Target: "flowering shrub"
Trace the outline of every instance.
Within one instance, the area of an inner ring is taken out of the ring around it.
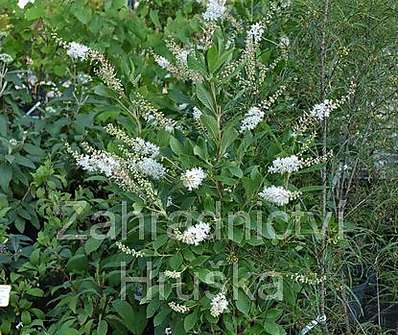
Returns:
[[[312,292],[306,284],[316,284],[325,279],[308,280],[317,261],[303,244],[312,238],[296,229],[292,234],[292,224],[310,229],[312,222],[306,207],[306,190],[312,186],[301,182],[300,177],[308,168],[323,163],[330,155],[312,156],[319,123],[350,97],[352,92],[338,101],[326,100],[304,114],[294,129],[276,126],[272,109],[283,103],[287,85],[278,76],[287,56],[287,39],[274,43],[275,47],[265,42],[265,30],[289,7],[286,2],[272,3],[267,16],[259,21],[238,22],[234,15],[234,9],[221,0],[210,0],[202,16],[202,32],[182,45],[173,40],[166,41],[172,58],[148,52],[159,66],[158,89],[166,100],[171,87],[174,95],[182,95],[184,103],[177,98],[173,113],[168,109],[161,110],[145,99],[138,86],[123,85],[116,75],[116,70],[102,54],[84,45],[59,41],[72,60],[89,60],[108,90],[103,95],[110,104],[117,104],[127,117],[127,126],[109,124],[105,129],[113,137],[106,150],[99,150],[88,144],[82,145],[83,154],[76,147],[68,149],[79,167],[91,173],[105,175],[118,186],[122,197],[128,194],[133,210],[115,245],[131,258],[123,267],[122,291],[127,301],[121,302],[116,309],[125,318],[124,310],[146,306],[146,318],[152,318],[155,331],[177,334],[191,332],[208,333],[283,334],[291,322],[289,312],[300,298],[300,291]],[[273,61],[266,63],[261,57],[266,51],[275,54]],[[176,92],[176,87],[183,87],[182,91]],[[133,333],[135,328],[126,324]],[[140,302],[137,306],[132,296]]]
[[[300,2],[278,1],[173,0],[135,1],[76,0],[63,2],[50,0],[13,0],[0,2],[0,96],[4,111],[0,116],[0,284],[11,285],[10,305],[0,308],[0,334],[232,334],[337,334],[382,333],[381,327],[388,323],[389,302],[396,300],[394,260],[396,227],[394,220],[396,201],[386,170],[395,162],[381,150],[387,141],[395,153],[394,117],[396,52],[393,46],[386,47],[385,26],[396,27],[396,20],[387,14],[393,5],[382,0],[353,2],[335,1],[329,14],[328,2]],[[380,129],[389,128],[388,140]],[[369,140],[377,131],[377,141]],[[376,197],[372,192],[382,185]]]

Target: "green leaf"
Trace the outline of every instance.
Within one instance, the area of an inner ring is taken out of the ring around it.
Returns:
[[[164,308],[160,310],[160,311],[155,317],[153,322],[155,327],[160,325],[166,318],[170,313],[170,309],[166,308]]]
[[[233,53],[234,51],[232,47],[231,49],[226,51],[220,55],[219,56],[218,62],[216,70],[218,70],[219,67],[225,63],[229,62],[233,57]]]
[[[194,260],[190,262],[190,266],[193,267],[198,267],[203,265],[210,257],[211,256],[195,256],[195,258]]]
[[[37,320],[33,320],[29,325],[31,327],[36,326],[40,326],[42,329],[44,326],[44,324],[42,320],[35,319]],[[45,318],[43,315],[43,319]]]
[[[206,67],[205,62],[203,57],[199,57],[202,55],[194,55],[192,52],[188,57],[188,67],[193,70],[203,75],[206,75]]]
[[[208,158],[207,151],[201,147],[197,145],[196,144],[193,148],[193,153],[197,156],[201,158],[202,160],[207,161]]]
[[[75,296],[71,296],[68,303],[68,306],[73,313],[76,313],[77,309],[77,304],[79,300],[79,296],[77,295],[73,295]],[[87,313],[87,311],[84,312]]]
[[[12,207],[6,207],[0,210],[0,219],[4,218],[5,216],[11,208]]]
[[[236,165],[232,165],[228,167],[228,169],[231,173],[233,175],[239,178],[242,178],[243,176],[243,171]]]
[[[76,10],[73,11],[73,15],[82,23],[84,24],[88,24],[90,21],[92,16],[92,12],[89,6],[84,5],[78,6],[76,3]]]
[[[10,165],[5,163],[4,163],[0,165],[0,185],[2,189],[4,192],[8,192],[8,190],[9,184],[12,178],[12,169]]]
[[[218,127],[217,120],[212,116],[204,114],[203,116],[202,114],[201,120],[203,125],[206,129],[213,140],[217,140],[219,137],[219,129]]]
[[[31,323],[31,316],[29,312],[27,311],[23,311],[21,314],[21,322],[27,325]]]
[[[159,286],[155,285],[150,287],[149,287],[146,293],[145,297],[142,298],[140,302],[140,304],[144,304],[149,302],[152,301],[153,298],[154,300],[155,294],[159,293]]]
[[[147,305],[146,312],[146,317],[148,318],[152,318],[155,314],[159,308],[160,304],[159,300],[155,299],[154,299]]]
[[[20,232],[23,233],[25,229],[25,220],[22,218],[18,216],[15,220],[14,223],[15,228]]]
[[[24,150],[28,153],[32,155],[39,156],[43,156],[45,153],[46,152],[39,147],[39,146],[28,143],[25,143],[23,147]]]
[[[102,22],[103,23],[100,17],[95,15],[88,25],[88,29],[94,34],[98,34],[102,26]]]
[[[162,246],[168,242],[169,238],[167,235],[159,235],[159,237],[153,241],[152,245],[156,250],[160,248]]]
[[[283,313],[283,309],[278,309],[274,308],[274,309],[267,310],[265,313],[265,316],[268,321],[274,321],[281,317],[281,316]]]
[[[69,260],[67,263],[66,267],[69,272],[79,272],[86,271],[88,267],[88,260],[86,255],[82,254],[78,254],[69,259]]]
[[[0,136],[6,137],[7,133],[7,132],[8,126],[7,128],[8,122],[8,118],[4,115],[0,115]]]
[[[25,10],[25,18],[28,20],[32,21],[40,18],[45,17],[45,8],[43,4],[35,4],[35,5],[30,7]]]
[[[221,154],[224,155],[228,148],[232,145],[234,141],[238,138],[239,134],[234,128],[234,124],[232,121],[224,130],[221,143]]]
[[[132,332],[134,328],[135,330],[134,319],[134,310],[130,304],[128,302],[120,300],[116,300],[115,302],[114,300],[113,306],[114,310],[119,314],[123,321],[125,326]]]
[[[172,256],[169,260],[170,267],[174,270],[180,269],[179,268],[183,262],[183,259],[181,255],[179,254],[175,254],[177,255]]]
[[[224,323],[226,328],[229,332],[229,334],[237,334],[237,322],[236,318],[231,316],[230,314],[226,314],[225,316],[224,314],[223,321]]]
[[[40,249],[37,249],[33,251],[30,256],[29,259],[32,264],[33,265],[38,266],[40,263]]]
[[[194,273],[197,278],[203,282],[207,284],[215,284],[213,272],[207,269],[200,269]]]
[[[32,161],[29,159],[18,154],[16,155],[15,156],[15,162],[20,165],[26,167],[34,169],[36,168]]]
[[[214,46],[213,46],[208,50],[207,55],[207,60],[209,71],[210,73],[214,73],[216,71],[218,62],[218,51],[216,47]]]
[[[118,10],[121,9],[121,8],[126,6],[127,2],[126,0],[113,0],[112,2],[112,6],[113,8]]]
[[[194,261],[196,259],[197,255],[194,254],[191,250],[187,248],[182,251],[182,254],[185,259],[186,260],[190,262]]]
[[[178,155],[182,155],[184,152],[184,148],[182,144],[174,137],[170,137],[170,146],[173,152]]]
[[[279,325],[275,323],[271,322],[265,322],[264,324],[264,328],[268,334],[275,335],[282,335],[286,334],[286,333],[283,328]]]
[[[88,239],[84,246],[87,255],[88,255],[95,251],[100,247],[104,240],[92,237],[89,239]]]
[[[157,10],[150,10],[150,17],[152,22],[157,28],[161,28],[161,24],[159,20],[159,14],[158,16],[159,11]]]
[[[198,313],[196,309],[194,312],[186,316],[184,320],[184,328],[186,332],[188,332],[192,329],[193,329],[198,320]]]
[[[113,304],[114,309],[120,316],[123,320],[126,327],[135,335],[140,335],[144,332],[147,323],[146,316],[145,308],[133,308],[128,302],[120,300],[116,300]]]
[[[97,335],[106,335],[108,331],[108,325],[106,321],[105,320],[101,320],[98,324],[97,329]]]
[[[249,314],[251,302],[250,301],[246,294],[244,293],[242,289],[239,289],[238,292],[238,298],[236,301],[236,306],[238,310],[246,315],[248,315]]]
[[[28,294],[32,296],[39,297],[43,297],[44,295],[44,291],[38,288],[31,288],[27,290],[27,294]]]
[[[241,245],[243,241],[245,229],[247,228],[236,227],[232,227],[232,231],[231,229],[228,235],[228,238],[238,244]]]
[[[213,102],[211,96],[211,95],[203,85],[204,84],[199,84],[197,85],[196,86],[196,95],[203,105],[206,106],[209,111],[211,111],[215,112],[215,108],[213,108]]]
[[[75,329],[68,326],[62,326],[62,328],[58,330],[57,331],[57,335],[81,335],[81,333]]]
[[[314,185],[312,186],[308,186],[300,188],[299,191],[304,193],[317,192],[321,191],[323,188],[323,186],[319,185],[320,186]]]

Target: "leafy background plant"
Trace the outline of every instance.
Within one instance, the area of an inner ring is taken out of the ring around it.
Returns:
[[[71,63],[50,35],[56,31],[64,40],[82,42],[105,53],[116,67],[132,103],[138,92],[168,116],[190,123],[188,110],[181,110],[181,104],[205,103],[209,88],[180,82],[159,68],[152,58],[152,52],[171,58],[164,39],[170,38],[188,46],[192,35],[201,31],[199,16],[206,6],[196,1],[169,1],[141,2],[135,10],[127,7],[124,1],[75,1],[65,2],[37,0],[23,10],[8,1],[0,1],[0,30],[7,33],[2,42],[2,50],[14,58],[7,74],[8,86],[2,97],[2,113],[0,117],[1,152],[0,241],[7,249],[0,257],[2,282],[13,286],[10,308],[0,310],[0,329],[5,334],[120,334],[163,333],[170,310],[154,299],[147,308],[138,303],[144,293],[139,286],[130,286],[127,301],[119,300],[121,260],[129,262],[129,275],[142,275],[145,271],[144,263],[119,253],[110,240],[63,240],[58,238],[60,229],[69,223],[69,231],[87,235],[94,224],[92,214],[100,210],[115,212],[118,233],[121,229],[120,202],[126,195],[100,177],[90,177],[76,170],[64,149],[66,142],[74,146],[84,141],[101,148],[109,148],[110,139],[101,126],[111,121],[121,124],[135,136],[136,124],[112,98],[112,94],[95,78],[84,89],[77,81],[79,71],[93,74],[90,65]],[[217,167],[217,178],[235,190],[222,201],[240,202],[254,195],[260,171],[252,165],[269,161],[279,151],[268,135],[275,134],[284,139],[288,136],[288,130],[303,110],[309,110],[320,98],[319,84],[320,44],[322,33],[326,36],[327,96],[333,98],[341,97],[353,77],[358,86],[354,101],[331,118],[328,135],[328,147],[334,148],[335,156],[328,164],[328,209],[338,214],[340,199],[346,200],[344,215],[346,233],[341,241],[331,230],[325,255],[327,282],[326,308],[330,333],[364,334],[388,332],[394,325],[394,311],[396,268],[385,260],[395,259],[395,165],[394,116],[396,76],[396,4],[390,0],[349,2],[333,1],[325,22],[325,3],[321,1],[294,1],[290,10],[273,23],[262,46],[262,61],[270,64],[278,52],[271,42],[286,34],[291,42],[288,60],[274,70],[265,86],[266,92],[281,83],[287,84],[289,94],[273,109],[268,122],[272,127],[264,127],[258,137],[246,137],[240,145],[232,143],[237,160],[222,159]],[[227,333],[260,333],[271,334],[296,333],[319,314],[318,288],[287,279],[283,302],[257,309],[240,290],[235,313],[225,314],[224,325],[216,326],[199,308],[175,326],[182,333],[197,329],[217,334],[219,326]],[[316,254],[309,252],[303,257],[304,241],[276,241],[274,245],[255,246],[241,238],[228,242],[230,256],[238,256],[244,264],[244,272],[282,268],[301,273],[318,272]],[[189,168],[193,162],[211,161],[213,144],[195,134],[195,142],[187,140],[185,132],[178,132],[172,137],[166,132],[154,133],[150,127],[144,135],[164,147],[171,145],[167,155]],[[189,264],[200,279],[204,257],[222,252],[226,246],[218,243],[211,247],[198,248],[193,255],[188,249],[167,259],[167,265]],[[243,21],[253,22],[269,9],[269,1],[232,1],[229,5]],[[64,93],[60,98],[46,99],[49,87],[39,84],[20,91],[14,88],[22,83],[18,75],[29,70],[37,76],[37,82],[52,81]],[[204,74],[208,75],[220,62],[229,28],[225,26],[206,56]],[[318,171],[297,179],[299,185],[320,185]],[[305,204],[315,213],[319,213],[320,198],[314,193],[306,195]],[[212,209],[212,198],[219,196],[207,189],[201,193],[203,206]],[[256,148],[248,162],[245,147],[254,142]],[[137,236],[132,232],[126,244],[137,247]],[[242,109],[251,107],[249,98],[236,104]],[[192,198],[184,199],[183,206],[192,210]],[[260,262],[249,262],[254,249]],[[25,114],[38,102],[42,104],[29,115]],[[62,83],[70,79],[73,87],[63,88]],[[231,130],[225,138],[235,138],[236,134]],[[132,206],[138,200],[130,198],[127,205]],[[311,332],[320,333],[326,330],[317,327]],[[245,188],[234,187],[239,179]],[[346,164],[348,173],[340,173]],[[252,168],[242,170],[242,163]],[[244,44],[243,35],[237,47]],[[210,118],[207,127],[212,127]]]

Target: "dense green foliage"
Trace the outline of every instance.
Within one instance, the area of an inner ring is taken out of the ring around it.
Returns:
[[[207,1],[143,0],[130,9],[124,0],[83,0],[67,1],[37,0],[21,9],[15,1],[0,0],[0,54],[11,56],[12,61],[0,57],[0,285],[12,285],[9,307],[0,307],[0,334],[95,334],[272,334],[298,334],[312,321],[326,314],[326,323],[318,322],[310,334],[390,334],[396,327],[397,285],[396,152],[397,4],[389,0],[343,1],[294,1],[287,7],[284,1],[252,0],[232,0],[226,2],[227,14],[215,23],[203,19]],[[167,172],[159,181],[131,167],[153,157],[131,149],[136,137],[159,146],[157,159]],[[104,167],[90,170],[81,161],[95,150],[107,157],[110,168],[113,158],[129,167],[123,181]],[[326,121],[304,118],[305,129],[299,118],[325,99],[345,100]],[[313,161],[290,174],[268,173],[275,159],[295,155]],[[107,61],[72,59],[68,55],[68,42],[79,42],[105,55]],[[283,207],[261,198],[261,190],[272,185],[282,186],[294,193]],[[211,238],[192,244],[178,234],[199,223],[209,223]],[[254,105],[266,112],[255,127],[244,130],[241,123]],[[183,173],[193,168],[201,168],[206,177],[190,190]],[[211,304],[216,294],[225,294],[229,308],[214,315]],[[259,41],[246,37],[257,21],[265,28]],[[170,302],[187,309],[177,313]],[[171,270],[178,279],[164,274]]]

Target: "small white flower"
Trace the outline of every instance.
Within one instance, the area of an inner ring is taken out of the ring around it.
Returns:
[[[206,11],[202,15],[205,21],[215,21],[224,16],[226,9],[225,4],[226,0],[209,0],[208,3]]]
[[[156,55],[155,58],[156,63],[161,67],[162,67],[162,68],[167,70],[169,68],[170,64],[170,63],[166,58],[162,56]]]
[[[149,112],[145,114],[144,113],[143,118],[148,122],[156,122],[156,118],[155,117],[152,113]]]
[[[280,38],[279,45],[283,48],[288,48],[290,45],[290,40],[287,36],[283,36]]]
[[[183,110],[187,108],[188,106],[188,104],[187,103],[183,103],[183,104],[178,105],[178,109],[182,111]]]
[[[175,127],[174,128],[174,124],[170,123],[167,123],[164,128],[166,132],[170,133],[173,132]]]
[[[119,168],[119,161],[116,159],[110,156],[104,155],[102,160],[98,160],[96,163],[97,167],[98,170],[103,173],[107,176],[111,176],[114,172],[115,170]]]
[[[159,154],[160,150],[158,146],[142,139],[137,137],[136,139],[135,137],[132,147],[132,151],[143,156],[147,156],[152,158],[156,158]]]
[[[76,42],[72,42],[68,44],[67,54],[73,59],[76,60],[85,60],[90,50],[88,47],[82,44]]]
[[[143,251],[137,251],[133,249],[131,249],[127,246],[126,246],[122,243],[119,241],[118,240],[115,244],[119,250],[128,255],[132,255],[132,256],[137,258],[142,257],[144,257],[144,255]]]
[[[26,85],[22,83],[21,85],[16,85],[14,86],[16,90],[21,90],[26,88]]]
[[[21,9],[25,9],[24,8],[28,3],[32,3],[32,4],[36,1],[34,0],[20,0],[18,1],[18,5]]]
[[[47,92],[46,97],[50,99],[57,97],[60,97],[62,94],[59,90],[55,88],[54,90],[51,90]]]
[[[187,307],[183,305],[175,303],[176,302],[170,302],[168,305],[172,310],[178,313],[186,313],[190,311],[190,308]]]
[[[252,130],[256,128],[259,123],[263,120],[265,114],[264,113],[260,108],[256,107],[253,107],[249,109],[249,110],[245,115],[244,119],[243,119],[241,124],[240,131],[242,133],[247,130]]]
[[[220,292],[212,298],[211,303],[211,307],[210,312],[213,317],[218,317],[226,310],[228,306],[228,302],[224,293]]]
[[[202,168],[191,168],[193,169],[188,170],[182,175],[181,179],[184,186],[190,191],[199,188],[206,176],[206,174],[203,170]]]
[[[292,200],[297,198],[300,194],[299,192],[292,192],[282,187],[272,186],[268,187],[265,187],[262,192],[259,193],[259,196],[263,199],[267,201],[275,204],[279,206],[282,206],[287,204]]]
[[[33,87],[37,84],[38,80],[37,76],[32,73],[30,73],[27,78],[27,83],[28,81],[29,86]]]
[[[16,325],[16,329],[19,330],[19,329],[24,327],[23,323],[21,322],[20,322]]]
[[[100,154],[91,156],[89,155],[83,155],[79,156],[77,160],[77,164],[83,169],[89,172],[99,172],[103,174],[108,177],[112,176],[116,170],[120,167],[119,161],[115,158],[106,153],[102,153]]]
[[[172,329],[170,328],[166,328],[165,331],[165,335],[172,335]]]
[[[55,114],[57,112],[55,108],[51,106],[49,106],[45,108],[45,111],[50,114]]]
[[[38,84],[43,85],[55,87],[57,86],[54,82],[50,81],[42,81]]]
[[[17,146],[18,142],[17,140],[12,138],[12,139],[9,140],[9,144],[12,146]]]
[[[173,200],[174,199],[170,196],[168,196],[166,202],[166,207],[169,207],[174,205]]]
[[[190,54],[190,50],[181,49],[176,56],[178,62],[185,66],[187,65],[188,55]]]
[[[67,88],[69,88],[72,84],[73,83],[69,80],[65,81],[62,85],[62,87]]]
[[[181,278],[181,272],[166,270],[164,273],[164,274],[166,278],[177,279]]]
[[[158,112],[156,113],[150,112],[146,112],[143,116],[144,119],[148,122],[161,127],[171,134],[176,127],[176,122],[170,118],[166,118],[163,114]]]
[[[177,232],[176,234],[176,238],[177,240],[190,245],[194,245],[196,246],[200,244],[202,242],[208,239],[210,235],[210,225],[206,223],[200,223],[187,228],[183,233]]]
[[[271,173],[290,173],[295,172],[299,170],[303,163],[301,161],[296,155],[292,155],[292,156],[282,158],[278,158],[273,161],[271,166],[267,170]]]
[[[326,99],[321,103],[316,105],[315,105],[311,111],[310,112],[311,116],[318,118],[321,121],[329,117],[331,112],[335,109],[337,108],[337,106],[332,100]]]
[[[77,77],[77,81],[82,85],[84,85],[90,82],[92,79],[90,75],[83,73],[79,73]]]
[[[202,112],[199,108],[195,107],[193,109],[192,115],[195,120],[199,120],[201,117],[203,113]]]
[[[1,54],[0,55],[0,62],[2,62],[6,64],[12,63],[13,59],[9,54],[3,53]]]
[[[166,174],[166,170],[164,166],[160,163],[156,161],[152,158],[145,157],[140,161],[136,163],[136,168],[137,168],[139,172],[156,180],[160,180]]]
[[[248,37],[252,38],[255,43],[259,43],[261,41],[264,31],[264,26],[260,23],[257,23],[253,24],[247,34],[248,34]]]

